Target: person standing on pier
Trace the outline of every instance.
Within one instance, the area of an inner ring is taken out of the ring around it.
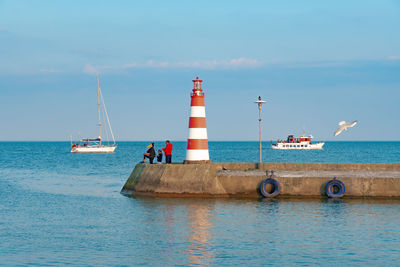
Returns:
[[[169,140],[167,140],[166,143],[166,147],[161,149],[164,151],[166,163],[169,164],[171,163],[172,159],[172,151],[173,147],[172,142],[171,144]]]

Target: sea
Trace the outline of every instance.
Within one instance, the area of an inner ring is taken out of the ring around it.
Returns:
[[[128,197],[121,195],[120,191],[135,165],[141,160],[148,142],[119,142],[115,154],[80,154],[70,153],[70,144],[66,142],[0,142],[0,266],[236,266],[391,266],[400,265],[400,201],[396,199],[292,199],[190,198]],[[379,163],[400,163],[400,142],[326,142],[323,151],[286,151],[272,150],[268,142],[263,142],[263,162]],[[210,157],[215,162],[258,162],[258,142],[213,142],[209,141]],[[186,142],[173,142],[173,162],[182,162],[185,157]],[[162,148],[165,142],[155,142],[156,149]]]

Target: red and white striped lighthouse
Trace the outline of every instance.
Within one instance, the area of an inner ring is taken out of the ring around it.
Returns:
[[[204,93],[201,87],[202,80],[197,77],[193,82],[194,84],[193,91],[191,94],[191,109],[189,121],[189,136],[187,144],[187,148],[186,157],[185,163],[190,164],[194,164],[207,163],[211,162],[209,158],[208,140],[207,133],[206,121],[205,108]]]

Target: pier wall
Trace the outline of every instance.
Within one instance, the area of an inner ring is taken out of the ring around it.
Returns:
[[[212,163],[208,164],[137,164],[120,193],[129,195],[142,194],[150,195],[193,196],[227,197],[231,196],[240,197],[260,197],[259,188],[260,182],[267,178],[264,170],[274,170],[277,174],[274,178],[280,183],[281,187],[280,197],[290,196],[297,197],[318,197],[325,196],[325,184],[335,176],[345,184],[346,188],[345,197],[400,197],[400,164],[337,164],[315,163]]]

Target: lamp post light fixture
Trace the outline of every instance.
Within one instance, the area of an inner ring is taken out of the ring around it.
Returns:
[[[262,105],[267,102],[263,100],[262,101],[261,96],[259,96],[257,101],[253,102],[256,103],[258,105],[259,113],[259,163],[262,163],[262,147],[261,138],[262,134],[261,125],[262,117],[261,115]]]

